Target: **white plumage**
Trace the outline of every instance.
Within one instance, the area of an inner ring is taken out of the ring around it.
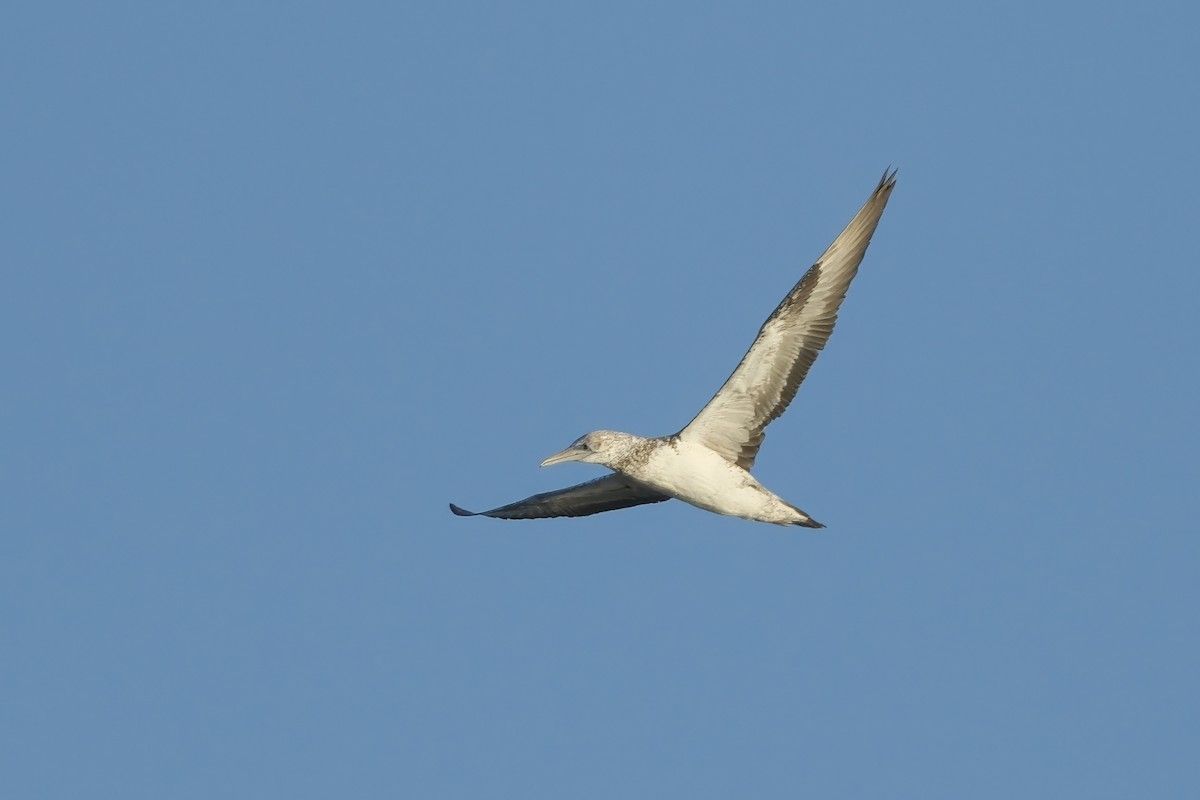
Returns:
[[[716,513],[783,525],[824,526],[765,488],[749,473],[765,435],[765,427],[784,412],[832,331],[847,290],[858,269],[895,184],[895,171],[886,173],[865,205],[763,324],[752,346],[724,385],[694,419],[677,434],[652,439],[611,431],[596,431],[578,439],[570,447],[544,461],[543,466],[569,461],[596,463],[614,470],[614,474],[564,489],[533,496],[480,514],[505,519],[519,519],[585,515],[674,498]],[[452,512],[465,516],[476,515],[451,504]]]

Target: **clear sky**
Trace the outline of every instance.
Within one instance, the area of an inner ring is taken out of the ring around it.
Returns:
[[[1200,13],[1194,3],[551,3],[113,3],[10,6],[0,36],[0,386],[0,796],[11,798],[796,798],[1200,797],[1200,544],[1197,411]],[[788,413],[770,428],[755,474],[829,527],[816,533],[718,517],[676,502],[577,519],[517,523],[452,517],[446,502],[482,509],[603,474],[584,464],[539,470],[539,460],[596,427],[660,436],[684,425],[732,370],[768,313],[861,205],[889,164],[900,169],[897,187],[830,342]]]

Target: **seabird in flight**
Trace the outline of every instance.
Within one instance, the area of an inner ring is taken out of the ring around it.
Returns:
[[[484,512],[470,512],[450,503],[451,512],[461,516],[481,515],[504,519],[522,519],[582,516],[675,498],[711,512],[781,525],[821,528],[822,524],[765,488],[750,473],[768,424],[784,412],[832,332],[838,312],[896,183],[894,170],[884,176],[864,206],[767,319],[746,355],[719,391],[687,426],[671,436],[652,438],[605,430],[591,432],[541,463],[543,467],[570,461],[595,463],[613,470],[613,474],[563,489],[537,495]]]

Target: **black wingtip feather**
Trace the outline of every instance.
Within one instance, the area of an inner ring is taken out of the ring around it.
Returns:
[[[461,516],[474,516],[478,515],[478,512],[470,512],[450,502],[449,506],[450,510],[456,515]]]
[[[885,188],[889,189],[895,184],[898,171],[898,169],[893,169],[890,165],[885,170],[878,185],[876,190],[877,192]]]

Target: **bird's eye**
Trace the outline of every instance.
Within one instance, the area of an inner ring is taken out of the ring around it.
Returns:
[[[587,441],[582,441],[578,443],[579,450],[580,449],[587,451],[591,449]]]

